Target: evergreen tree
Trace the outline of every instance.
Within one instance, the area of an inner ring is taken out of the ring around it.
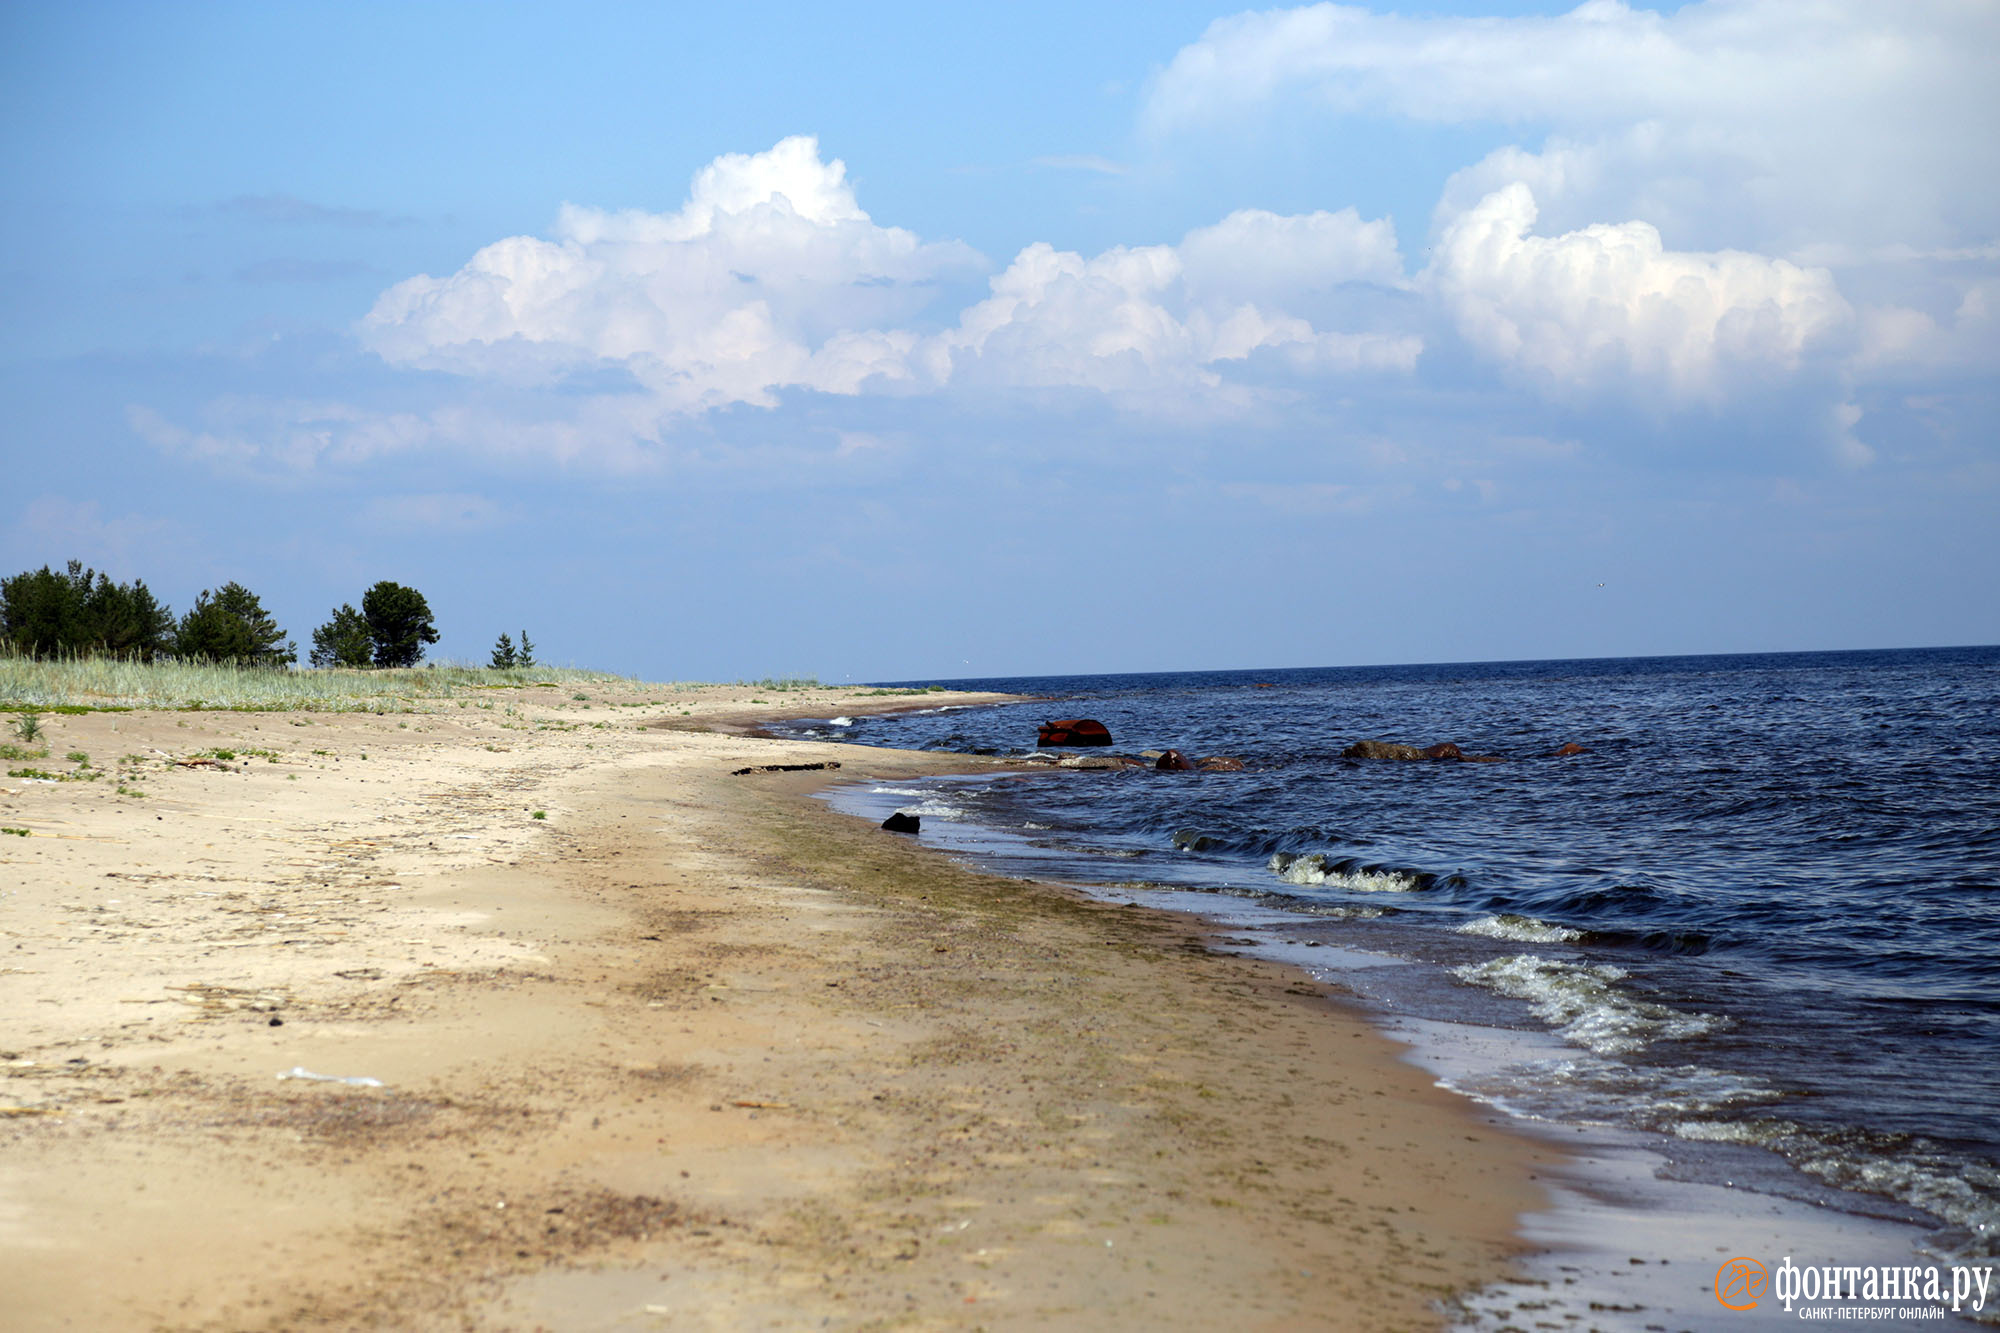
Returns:
[[[370,588],[364,596],[362,609],[374,647],[374,664],[378,667],[413,667],[423,659],[424,645],[438,643],[439,637],[426,601],[418,590],[383,580]]]
[[[114,583],[105,575],[85,568],[79,561],[71,561],[61,574],[47,567],[0,581],[0,641],[13,651],[36,655],[103,652],[147,658],[170,648],[174,626],[170,611],[155,599],[141,580],[128,585]]]
[[[517,653],[510,636],[506,632],[501,632],[491,656],[490,667],[497,669],[507,669],[517,666]]]
[[[182,657],[275,667],[296,661],[296,649],[250,590],[233,581],[212,592],[204,590],[193,607],[181,621],[175,639],[175,651]]]
[[[519,667],[526,668],[537,665],[533,655],[534,647],[525,630],[522,630],[519,654],[516,663]]]
[[[366,618],[350,604],[343,604],[332,612],[329,621],[314,631],[311,664],[315,667],[365,668],[370,665],[374,646]]]
[[[169,651],[175,639],[176,625],[169,608],[157,601],[142,580],[127,585],[113,584],[101,574],[85,607],[96,649],[113,654],[151,660],[155,655]]]

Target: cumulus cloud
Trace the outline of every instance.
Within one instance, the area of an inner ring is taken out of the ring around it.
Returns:
[[[908,380],[915,336],[883,327],[913,318],[934,299],[939,280],[976,274],[983,265],[976,253],[956,242],[926,243],[905,229],[877,226],[857,204],[841,160],[821,161],[816,140],[799,135],[755,155],[725,154],[696,174],[687,202],[672,214],[563,207],[551,238],[513,237],[486,246],[454,275],[414,277],[387,290],[361,324],[362,338],[391,363],[522,381],[549,380],[584,363],[620,362],[667,411],[694,412],[737,402],[769,406],[777,389],[798,387],[851,395],[871,379]]]
[[[391,365],[448,372],[521,392],[601,383],[612,371],[637,399],[594,408],[609,428],[660,440],[675,419],[737,404],[772,407],[782,391],[936,393],[953,385],[1079,388],[1179,400],[1226,390],[1224,368],[1258,358],[1299,376],[1411,369],[1422,345],[1410,331],[1336,327],[1344,288],[1406,286],[1392,224],[1361,219],[1353,209],[1288,216],[1247,209],[1189,233],[1178,246],[1116,247],[1092,258],[1032,243],[990,282],[990,294],[946,323],[924,321],[943,288],[985,267],[970,249],[877,224],[858,204],[840,160],[822,161],[815,139],[796,136],[760,154],[722,156],[695,175],[685,204],[670,214],[564,206],[549,237],[514,236],[484,247],[456,274],[414,277],[385,291],[360,326],[364,341]],[[227,439],[174,438],[154,429],[167,448],[228,452]]]
[[[1075,386],[1117,393],[1166,394],[1174,398],[1224,387],[1224,366],[1268,350],[1297,374],[1410,371],[1422,349],[1421,338],[1410,332],[1324,330],[1294,312],[1299,301],[1354,283],[1401,287],[1404,273],[1389,222],[1364,223],[1350,210],[1289,217],[1248,209],[1190,233],[1178,246],[1116,247],[1090,258],[1040,243],[1027,247],[991,284],[991,296],[963,312],[959,327],[934,340],[927,351],[934,378],[1042,387]]]
[[[1896,377],[1910,373],[1927,374],[1939,371],[1969,371],[1989,373],[2000,367],[2000,280],[1988,278],[1966,283],[1953,311],[1941,318],[1923,310],[1897,305],[1873,306],[1862,313],[1860,345],[1853,363],[1859,371]]]
[[[1517,147],[1476,168],[1458,191],[1467,206],[1512,180],[1526,180],[1568,225],[1605,216],[1642,216],[1689,240],[1785,252],[1812,243],[1959,245],[1991,242],[2000,208],[2000,137],[1982,130],[2000,118],[1990,59],[2000,45],[2000,7],[1981,0],[1912,0],[1892,6],[1865,0],[1706,0],[1663,14],[1608,0],[1591,0],[1565,15],[1504,18],[1406,17],[1332,3],[1218,19],[1153,81],[1144,115],[1158,134],[1260,114],[1386,114],[1433,124],[1500,123],[1549,134],[1557,159],[1529,173]]]
[[[1566,397],[1612,384],[1676,402],[1718,402],[1732,386],[1767,374],[1797,371],[1810,350],[1848,329],[1854,315],[1827,272],[1744,252],[1680,252],[1665,248],[1658,230],[1644,221],[1594,225],[1553,237],[1531,235],[1537,212],[1534,194],[1517,182],[1490,195],[1448,225],[1424,277],[1469,343],[1547,393]]]

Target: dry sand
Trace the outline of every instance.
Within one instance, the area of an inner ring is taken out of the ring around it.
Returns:
[[[80,748],[117,776],[0,785],[0,857],[0,1324],[9,1329],[1389,1329],[1439,1326],[1438,1301],[1504,1271],[1518,1213],[1539,1203],[1538,1150],[1434,1086],[1356,1013],[1296,972],[1229,954],[1184,917],[1093,903],[1063,888],[984,877],[810,799],[826,772],[731,774],[741,766],[839,761],[841,778],[901,776],[986,763],[745,735],[755,717],[908,705],[835,691],[778,695],[568,687],[493,692],[498,705],[417,714],[127,713],[48,718],[53,756]],[[279,1077],[294,1068],[383,1087]],[[214,766],[175,763],[217,748],[236,752]]]

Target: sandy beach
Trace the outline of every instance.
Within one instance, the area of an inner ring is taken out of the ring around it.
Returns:
[[[1191,919],[974,873],[903,838],[828,811],[811,793],[831,781],[963,770],[997,762],[761,738],[757,718],[912,706],[858,691],[567,685],[494,691],[506,705],[398,713],[96,713],[45,718],[52,755],[84,750],[115,777],[0,782],[0,1135],[0,1285],[14,1329],[1409,1329],[1441,1326],[1440,1302],[1504,1273],[1548,1153],[1443,1091],[1326,986],[1230,949]]]

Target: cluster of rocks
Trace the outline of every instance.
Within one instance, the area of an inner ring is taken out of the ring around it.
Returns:
[[[1055,766],[1071,769],[1149,768],[1157,771],[1180,772],[1242,772],[1245,767],[1241,759],[1227,756],[1214,756],[1195,759],[1176,749],[1143,751],[1139,756],[1116,754],[1094,755],[1065,755],[1053,761]],[[1040,724],[1037,749],[1091,747],[1106,747],[1112,744],[1111,735],[1103,723],[1092,719],[1066,719]]]
[[[1412,761],[1424,760],[1475,763],[1505,762],[1505,756],[1465,753],[1455,743],[1443,742],[1424,747],[1378,740],[1362,740],[1349,746],[1340,753],[1345,759]],[[1551,757],[1565,757],[1587,753],[1586,747],[1570,741],[1551,753]]]

